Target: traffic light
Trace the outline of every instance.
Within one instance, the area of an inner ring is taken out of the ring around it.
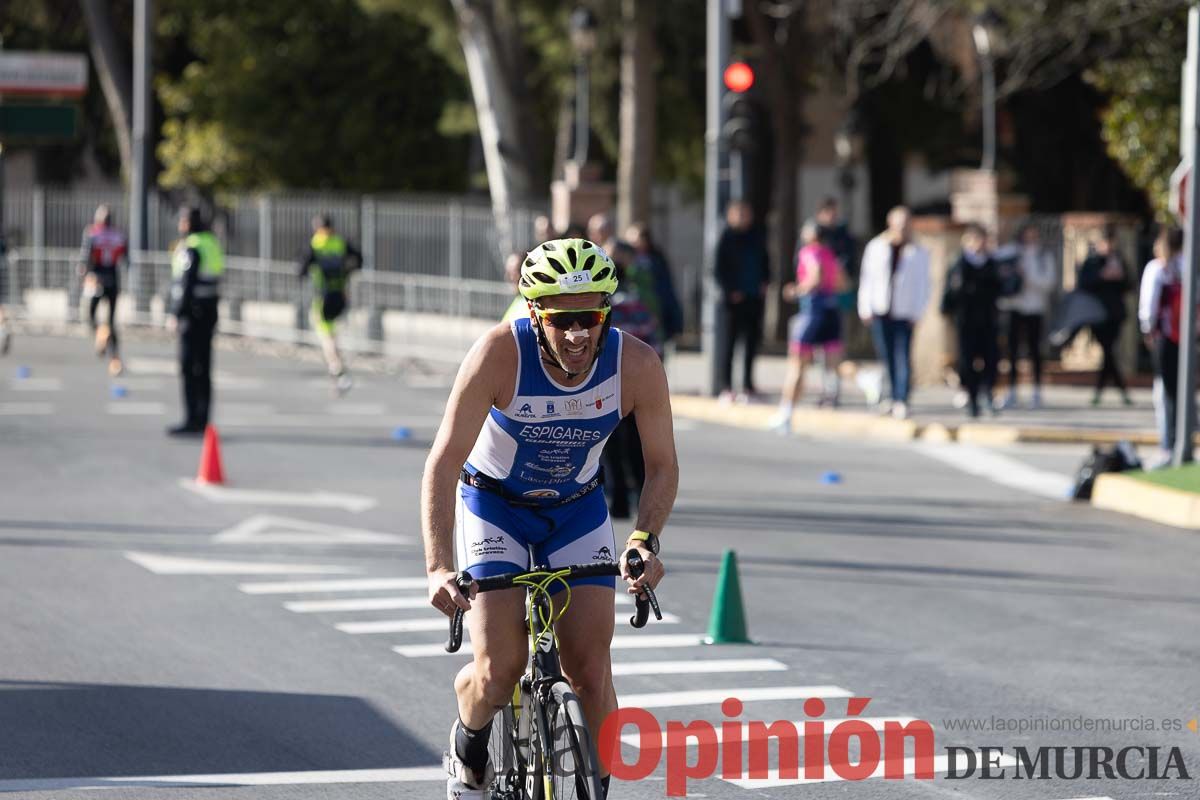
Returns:
[[[751,99],[747,94],[754,84],[755,76],[752,66],[744,62],[733,62],[724,70],[723,77],[726,89],[722,99],[725,121],[721,133],[725,145],[732,151],[744,152],[754,148],[756,112]]]

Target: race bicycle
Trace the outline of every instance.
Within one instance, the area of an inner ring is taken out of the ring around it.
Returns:
[[[620,576],[619,565],[611,560],[590,564],[553,568],[537,563],[530,571],[474,579],[464,570],[455,581],[464,595],[475,581],[478,593],[524,587],[527,594],[526,623],[530,639],[531,665],[514,688],[512,701],[497,714],[489,746],[495,778],[490,789],[492,800],[602,800],[604,795],[600,781],[597,756],[579,700],[562,673],[554,625],[569,608],[571,588],[567,581],[573,578]],[[645,626],[651,609],[659,620],[663,619],[655,593],[649,586],[637,598],[630,624],[637,629]],[[463,609],[457,609],[450,621],[450,637],[444,649],[457,653],[463,638]],[[637,550],[630,550],[626,556],[630,574],[635,578],[642,575],[645,566]],[[551,594],[560,587],[566,592],[557,605]]]

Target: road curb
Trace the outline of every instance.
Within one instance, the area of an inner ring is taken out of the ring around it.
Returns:
[[[1041,426],[1010,426],[992,423],[971,423],[951,424],[903,420],[857,411],[810,408],[799,408],[793,414],[793,432],[893,441],[923,440],[933,442],[955,442],[993,447],[1022,443],[1110,445],[1120,441],[1128,441],[1136,445],[1152,445],[1158,442],[1157,433],[1147,430],[1076,429]],[[671,395],[673,413],[679,417],[746,429],[765,430],[778,412],[774,405],[739,405],[719,402],[711,398],[692,395]]]
[[[1170,526],[1200,531],[1200,494],[1160,486],[1120,474],[1106,473],[1096,477],[1091,500],[1093,506],[1100,509],[1128,514]]]

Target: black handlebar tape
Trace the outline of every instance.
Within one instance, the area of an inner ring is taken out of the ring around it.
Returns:
[[[635,605],[635,613],[630,619],[631,626],[637,629],[643,628],[647,624],[649,613],[649,603],[644,592],[636,596]],[[630,576],[636,579],[644,574],[644,561],[636,549],[632,548],[626,554],[626,561]]]

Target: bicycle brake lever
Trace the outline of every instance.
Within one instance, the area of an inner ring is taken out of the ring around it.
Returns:
[[[450,621],[450,632],[449,639],[445,645],[446,652],[451,653],[457,653],[461,646],[463,634],[463,619],[464,611],[460,608],[456,608]]]
[[[635,613],[630,619],[631,626],[639,629],[644,627],[647,623],[650,610],[653,609],[656,620],[662,620],[662,614],[654,590],[648,586],[636,596],[635,605]],[[631,548],[626,555],[626,562],[631,576],[635,578],[640,577],[644,572],[644,562],[637,550]]]
[[[449,639],[445,645],[446,653],[456,653],[461,647],[463,635],[463,619],[464,613],[463,609],[456,607],[450,621],[450,628]],[[461,592],[467,593],[474,578],[464,570],[455,580],[456,584]]]

